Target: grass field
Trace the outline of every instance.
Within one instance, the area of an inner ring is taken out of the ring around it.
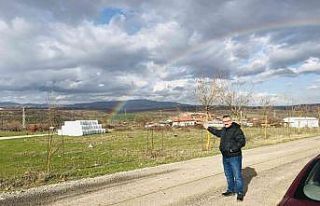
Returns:
[[[1,137],[12,136],[26,135],[28,134],[27,131],[0,131],[0,139]]]
[[[146,130],[142,129],[123,131],[114,131],[101,135],[95,135],[80,137],[68,137],[54,136],[54,140],[59,149],[53,156],[50,174],[46,170],[47,144],[48,137],[37,137],[0,141],[0,191],[7,191],[28,188],[41,185],[86,177],[90,177],[157,165],[200,157],[209,156],[219,153],[218,148],[219,139],[215,138],[211,138],[210,150],[206,152],[206,133],[205,129],[189,128],[181,129],[155,130]],[[247,138],[247,144],[245,148],[251,148],[263,145],[279,143],[305,137],[315,136],[320,134],[319,129],[291,129],[290,131],[285,128],[269,128],[267,139],[265,139],[261,128],[243,128]]]

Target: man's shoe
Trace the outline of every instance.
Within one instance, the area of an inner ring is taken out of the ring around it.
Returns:
[[[243,201],[244,198],[244,194],[242,193],[238,193],[237,196],[237,200],[239,201]]]
[[[229,191],[227,191],[221,194],[224,196],[231,196],[235,194],[236,193]]]

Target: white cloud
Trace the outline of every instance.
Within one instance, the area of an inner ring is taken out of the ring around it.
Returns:
[[[296,68],[292,68],[293,71],[297,73],[308,73],[312,72],[316,73],[320,73],[320,59],[316,57],[310,57],[300,66]]]

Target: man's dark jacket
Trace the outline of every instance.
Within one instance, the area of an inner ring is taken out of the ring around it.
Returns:
[[[217,129],[213,127],[208,127],[208,131],[221,139],[219,148],[221,152],[224,157],[232,157],[242,155],[241,148],[245,146],[246,140],[245,142],[245,137],[241,129],[240,130],[240,125],[234,122],[233,122],[231,126],[228,128],[225,127],[221,129]]]

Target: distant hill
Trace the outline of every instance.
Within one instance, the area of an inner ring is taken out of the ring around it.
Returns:
[[[0,102],[0,107],[8,108],[9,107],[15,107],[20,106],[20,104],[12,102]]]
[[[90,109],[109,110],[113,110],[117,109],[119,111],[124,111],[124,110],[128,112],[135,111],[157,110],[162,109],[174,109],[179,108],[194,107],[196,106],[186,104],[182,104],[174,102],[163,102],[147,100],[143,99],[138,99],[140,100],[117,101],[96,102],[88,103],[81,103],[68,105],[64,105],[64,107],[78,109]]]
[[[183,111],[196,111],[197,107],[198,109],[202,106],[197,105],[183,104],[175,102],[167,102],[155,101],[143,99],[136,99],[138,100],[118,101],[104,101],[85,103],[78,103],[72,104],[58,105],[59,108],[70,109],[98,110],[111,111],[115,110],[120,111],[134,112],[139,111],[164,110],[174,110],[179,109]],[[0,108],[6,108],[17,109],[22,107],[31,108],[48,108],[48,104],[35,104],[33,103],[21,104],[13,102],[0,102]],[[316,108],[320,107],[320,104],[301,104],[299,105],[293,105],[293,107],[304,107],[308,106],[310,108]],[[274,106],[273,108],[280,110],[285,110],[292,107],[291,105],[289,106]],[[215,106],[215,109],[228,109],[224,106]],[[256,106],[249,107],[244,108],[256,109],[260,109],[262,107]]]
[[[20,108],[24,107],[29,108],[48,108],[48,105],[46,104],[35,104],[33,103],[21,104],[13,102],[0,102],[0,108]]]
[[[163,109],[191,109],[197,107],[193,105],[183,104],[172,102],[165,102],[155,101],[143,99],[137,99],[139,100],[117,101],[105,101],[86,103],[77,103],[73,104],[59,105],[59,108],[72,109],[83,109],[100,110],[111,111],[116,109],[119,111],[125,111],[129,112],[140,111],[156,110]],[[32,103],[22,104],[11,102],[0,102],[0,107],[5,108],[19,108],[23,107],[32,108],[46,108],[49,106],[46,104],[34,104]]]

